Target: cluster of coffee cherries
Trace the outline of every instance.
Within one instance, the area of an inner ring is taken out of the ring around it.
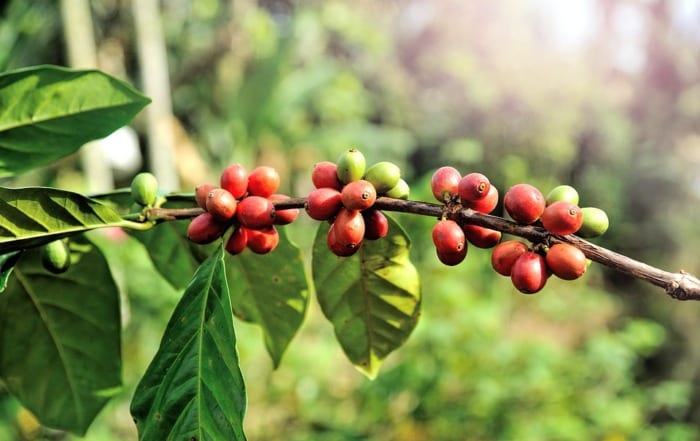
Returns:
[[[550,247],[543,244],[530,245],[518,240],[501,241],[502,232],[479,226],[459,223],[444,215],[433,228],[432,237],[438,258],[444,264],[452,266],[461,263],[466,257],[469,243],[480,248],[492,248],[492,266],[500,274],[511,277],[514,286],[523,293],[533,293],[541,291],[551,273],[565,280],[577,279],[587,270],[588,262],[581,250],[567,243],[556,243]],[[505,193],[503,201],[505,211],[515,221],[524,225],[539,225],[554,235],[564,236],[575,233],[586,238],[599,236],[607,230],[609,222],[604,210],[594,207],[579,208],[579,194],[572,186],[562,185],[551,190],[546,197],[535,187],[522,182],[513,186]],[[438,201],[445,203],[448,208],[468,208],[487,214],[494,210],[498,202],[498,191],[482,173],[470,173],[463,176],[453,167],[445,166],[436,170],[431,179],[431,190]]]
[[[195,189],[195,197],[197,204],[206,211],[192,219],[187,230],[187,238],[198,245],[210,243],[222,237],[231,229],[231,232],[225,243],[225,250],[234,256],[247,248],[258,254],[265,254],[274,250],[279,243],[279,234],[275,226],[289,224],[297,218],[299,209],[275,209],[273,203],[290,199],[289,196],[276,193],[280,183],[280,176],[274,168],[267,166],[258,166],[248,173],[243,165],[236,163],[228,166],[221,173],[219,186],[211,184],[200,184]]]
[[[408,184],[400,177],[400,167],[388,161],[379,162],[367,168],[365,157],[359,150],[352,148],[343,152],[335,163],[328,161],[319,162],[314,165],[311,176],[315,189],[309,193],[305,207],[307,214],[313,219],[321,221],[329,221],[331,225],[327,235],[327,245],[334,254],[343,257],[351,256],[359,250],[363,240],[377,240],[387,235],[389,226],[387,218],[381,211],[373,207],[378,196],[387,196],[396,198],[407,199],[409,194]]]
[[[596,207],[579,207],[579,194],[572,186],[560,185],[551,190],[546,197],[535,187],[529,184],[520,183],[510,188],[504,197],[504,207],[509,216],[517,222],[528,225],[537,224],[545,228],[549,233],[562,236],[573,234],[588,238],[600,236],[608,229],[609,221],[606,212]],[[497,273],[510,277],[513,284],[520,292],[531,294],[540,291],[552,274],[564,280],[573,280],[583,276],[588,266],[589,262],[581,250],[567,243],[541,244],[531,246],[519,240],[510,240],[498,244],[493,250],[491,257],[492,266]]]
[[[497,206],[499,194],[497,188],[491,184],[488,178],[480,173],[470,173],[463,176],[455,167],[445,166],[436,170],[431,178],[431,190],[436,199],[450,207],[457,205],[487,214],[492,212]],[[453,266],[462,262],[466,257],[469,243],[479,248],[492,248],[501,241],[501,232],[476,225],[467,224],[461,225],[453,220],[443,216],[433,228],[432,235],[438,258],[443,264]]]

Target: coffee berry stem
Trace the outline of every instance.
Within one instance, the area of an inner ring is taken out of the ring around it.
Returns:
[[[594,244],[574,235],[560,236],[549,233],[542,227],[535,225],[523,225],[507,219],[478,212],[474,210],[462,207],[458,204],[448,206],[443,204],[399,199],[382,196],[376,199],[373,207],[380,210],[452,219],[460,224],[472,224],[499,231],[503,233],[524,238],[535,244],[545,244],[550,246],[556,243],[566,243],[581,249],[587,258],[627,275],[647,282],[664,289],[669,296],[678,300],[700,300],[700,279],[682,270],[677,273],[672,273],[655,267]],[[146,218],[150,221],[168,221],[192,218],[204,212],[201,208],[180,208],[176,209],[160,208],[146,209]],[[274,208],[281,209],[304,208],[307,198],[292,198],[287,200],[274,202]]]

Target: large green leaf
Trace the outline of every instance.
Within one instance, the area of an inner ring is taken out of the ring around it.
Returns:
[[[389,234],[385,238],[375,241],[365,241],[357,253],[350,257],[337,257],[328,250],[326,238],[329,227],[325,222],[320,224],[313,248],[313,277],[320,305],[325,316],[332,322],[338,341],[351,362],[371,378],[375,377],[382,362],[388,354],[403,344],[417,324],[421,302],[420,283],[418,273],[409,258],[410,240],[399,224],[387,216],[390,224]]]
[[[260,255],[248,251],[236,256],[230,256],[227,265],[232,302],[234,311],[239,318],[259,324],[262,328],[266,347],[275,367],[279,366],[283,353],[303,322],[308,302],[308,286],[301,249],[290,241],[284,228],[279,228],[280,242],[277,248],[270,254]]]
[[[160,347],[137,388],[131,404],[131,412],[135,419],[141,440],[245,440],[242,425],[246,402],[245,386],[239,367],[234,328],[223,257],[223,247],[219,246],[215,252],[199,267],[167,325]]]
[[[43,244],[59,238],[97,228],[119,225],[122,221],[121,217],[109,207],[79,194],[47,187],[31,187],[12,189],[0,187],[0,254]]]
[[[0,177],[12,176],[29,169],[45,165],[74,152],[88,141],[104,137],[128,123],[150,100],[129,85],[100,71],[92,70],[76,70],[46,65],[12,71],[0,75]]]
[[[0,376],[11,392],[46,425],[83,434],[110,396],[117,392],[121,386],[120,307],[118,290],[111,276],[107,262],[96,247],[83,238],[77,237],[72,240],[72,263],[67,272],[56,276],[42,268],[38,249],[32,249],[23,253],[10,278],[6,291],[0,298]]]

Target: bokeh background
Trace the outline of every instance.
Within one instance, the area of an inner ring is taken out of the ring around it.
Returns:
[[[24,175],[3,185],[42,184],[88,192],[123,186],[140,170],[153,170],[167,189],[189,191],[198,183],[215,180],[226,163],[269,164],[281,171],[284,192],[301,197],[311,189],[310,169],[317,160],[335,160],[342,150],[355,145],[372,161],[389,160],[399,164],[415,199],[430,201],[429,176],[441,164],[486,174],[500,190],[526,180],[544,191],[564,182],[579,189],[583,205],[605,208],[612,227],[597,243],[661,268],[700,274],[700,0],[328,0],[31,0],[0,2],[0,68],[4,70],[45,63],[101,69],[131,83],[155,100],[127,129],[51,167]],[[513,440],[700,440],[700,304],[669,299],[663,291],[593,264],[583,279],[571,283],[552,279],[541,294],[525,297],[489,268],[489,251],[472,248],[465,263],[452,269],[438,264],[428,235],[434,219],[398,216],[414,240],[412,257],[422,276],[424,299],[422,320],[406,345],[389,357],[376,380],[368,381],[346,361],[313,300],[304,325],[274,372],[257,328],[238,322],[239,347],[249,398],[245,427],[250,440],[334,441]],[[137,439],[127,407],[134,387],[149,362],[180,293],[156,276],[142,248],[130,238],[98,236],[123,292],[125,391],[105,408],[83,439],[104,441]],[[0,440],[74,440],[78,438],[42,427],[0,388]],[[288,231],[308,257],[315,224],[303,215]]]

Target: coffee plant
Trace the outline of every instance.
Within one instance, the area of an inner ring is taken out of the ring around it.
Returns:
[[[377,376],[384,359],[406,341],[418,323],[421,307],[421,279],[409,257],[411,239],[389,212],[402,212],[435,218],[432,237],[438,259],[446,265],[457,265],[468,257],[470,247],[490,248],[492,266],[498,275],[511,278],[514,289],[530,295],[543,289],[551,275],[568,281],[582,276],[592,261],[659,286],[674,299],[700,299],[700,281],[689,273],[669,273],[585,241],[605,233],[610,223],[602,208],[580,206],[578,192],[565,184],[545,194],[526,182],[501,190],[507,218],[490,215],[499,200],[499,190],[477,170],[464,175],[449,165],[436,170],[429,184],[437,202],[410,201],[410,189],[396,164],[386,161],[368,165],[360,149],[348,148],[334,161],[319,162],[308,173],[315,190],[301,197],[279,194],[280,175],[272,167],[232,164],[221,171],[219,182],[203,183],[188,193],[163,193],[153,175],[141,172],[128,188],[91,196],[49,187],[0,188],[0,378],[14,395],[45,425],[82,434],[121,384],[120,321],[119,294],[105,258],[84,232],[104,228],[121,227],[146,247],[158,273],[184,292],[164,331],[160,346],[134,393],[130,409],[141,440],[243,440],[246,391],[236,348],[235,321],[242,320],[260,325],[273,366],[278,366],[286,349],[302,323],[313,284],[320,307],[349,361],[370,378]],[[96,70],[79,71],[52,66],[37,66],[0,75],[0,179],[50,164],[78,150],[85,142],[105,136],[129,122],[150,101],[130,86]],[[307,281],[303,255],[283,229],[302,214],[319,222],[311,257],[312,278]]]

